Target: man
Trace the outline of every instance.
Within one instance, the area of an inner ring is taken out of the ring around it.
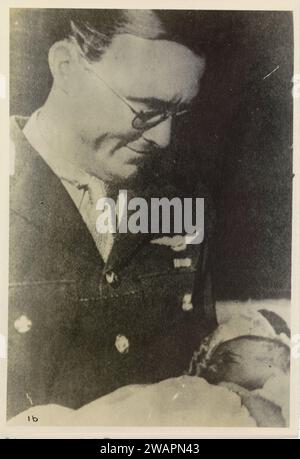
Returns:
[[[127,189],[129,197],[185,197],[170,184],[160,165],[170,143],[173,120],[188,110],[197,95],[206,60],[173,37],[154,11],[83,11],[78,13],[71,11],[65,39],[54,42],[49,51],[49,64],[54,82],[45,104],[29,118],[13,117],[11,132],[14,151],[14,163],[10,195],[10,289],[9,312],[8,399],[8,418],[34,405],[54,403],[73,408],[77,408],[122,386],[130,384],[148,383],[183,374],[202,338],[210,333],[216,325],[209,270],[210,212],[206,206],[205,217],[208,229],[202,244],[174,245],[172,231],[168,237],[155,234],[100,234],[96,232],[97,200],[102,197],[116,197],[120,189]]]

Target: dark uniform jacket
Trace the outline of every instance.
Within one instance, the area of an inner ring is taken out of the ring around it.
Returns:
[[[186,250],[176,251],[168,245],[151,243],[151,239],[158,239],[162,235],[130,234],[117,234],[112,251],[106,263],[102,259],[89,232],[71,198],[59,179],[30,145],[22,132],[26,118],[12,118],[11,134],[15,149],[15,170],[10,182],[10,243],[9,296],[8,396],[7,415],[11,417],[33,405],[55,403],[75,409],[124,385],[150,383],[181,375],[187,369],[194,350],[198,347],[202,338],[216,326],[214,304],[212,299],[209,266],[209,231],[207,227],[203,244],[187,245]],[[164,189],[158,189],[155,196],[166,196]],[[179,262],[173,260],[188,259],[191,263]],[[185,295],[193,292],[192,299]],[[209,222],[206,210],[205,219]]]

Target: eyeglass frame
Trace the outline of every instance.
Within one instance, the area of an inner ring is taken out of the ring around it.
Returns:
[[[94,75],[117,97],[130,109],[135,116],[132,121],[132,127],[139,131],[145,131],[154,127],[165,121],[167,118],[172,117],[180,116],[190,111],[189,109],[185,109],[180,111],[175,112],[171,110],[167,110],[161,113],[161,115],[157,114],[152,117],[159,116],[159,120],[158,120],[152,124],[146,125],[142,127],[137,127],[135,123],[136,120],[139,120],[143,122],[142,115],[144,115],[148,112],[142,110],[138,111],[130,104],[126,98],[108,84],[99,74],[89,67],[85,65],[84,66],[85,69]],[[84,55],[80,54],[83,59],[89,64],[89,62]]]

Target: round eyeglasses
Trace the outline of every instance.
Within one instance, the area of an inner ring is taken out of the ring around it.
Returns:
[[[85,65],[84,68],[91,73],[97,77],[111,92],[121,100],[135,115],[132,121],[132,127],[137,130],[145,131],[156,126],[164,121],[170,117],[178,117],[191,111],[186,109],[180,111],[170,110],[163,111],[163,112],[155,110],[139,111],[135,110],[125,97],[120,94],[113,88],[97,73],[89,66],[89,67]]]

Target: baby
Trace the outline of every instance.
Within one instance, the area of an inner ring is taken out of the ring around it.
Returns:
[[[203,377],[212,384],[217,384],[221,382],[231,382],[239,385],[249,390],[261,389],[269,379],[277,374],[279,370],[285,374],[288,374],[290,365],[290,350],[287,345],[276,339],[273,339],[250,335],[238,337],[220,344],[214,349],[209,358],[195,354],[192,363],[195,375]],[[191,368],[189,374],[194,374]]]
[[[258,426],[285,426],[288,422],[289,377],[290,363],[290,350],[288,345],[280,339],[280,335],[276,333],[270,323],[263,322],[267,319],[255,312],[254,316],[250,314],[247,318],[251,323],[249,330],[252,334],[242,334],[248,330],[244,322],[245,316],[240,318],[242,335],[238,336],[236,322],[233,327],[229,322],[218,327],[217,331],[205,339],[198,350],[194,354],[187,374],[202,377],[212,384],[225,386],[238,394],[250,413],[256,419]],[[253,322],[257,325],[256,331]]]

